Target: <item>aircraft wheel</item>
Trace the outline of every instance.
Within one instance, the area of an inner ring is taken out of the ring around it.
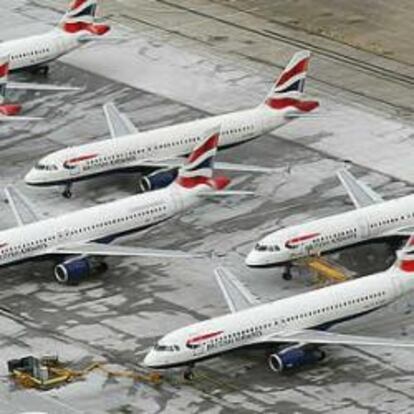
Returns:
[[[67,199],[70,199],[72,197],[72,193],[69,189],[65,189],[62,194],[63,197]]]
[[[287,264],[282,275],[282,278],[287,281],[293,280],[292,279],[292,274],[291,272],[292,266],[291,264]]]
[[[184,379],[188,381],[192,381],[194,378],[194,373],[192,367],[188,367],[184,372],[183,375]]]
[[[290,271],[284,271],[282,275],[283,280],[289,281],[292,280],[292,275]]]

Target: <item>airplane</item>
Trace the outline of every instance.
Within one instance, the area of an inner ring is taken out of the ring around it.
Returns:
[[[118,171],[139,170],[150,171],[166,168],[179,167],[183,162],[184,158],[191,150],[195,143],[200,142],[202,131],[218,123],[222,125],[222,133],[220,139],[219,148],[231,147],[251,140],[286,124],[299,117],[304,116],[319,106],[319,102],[301,100],[310,59],[310,51],[302,51],[295,54],[272,87],[264,102],[255,108],[188,122],[144,132],[139,132],[125,114],[120,113],[112,102],[103,107],[112,139],[103,140],[61,150],[50,154],[41,159],[28,173],[25,178],[26,184],[34,186],[47,186],[60,185],[64,186],[63,197],[71,198],[71,187],[74,182]],[[216,168],[226,170],[269,172],[269,169],[239,164],[216,162]],[[145,186],[149,183],[140,181],[139,187]]]
[[[66,54],[92,41],[98,40],[110,30],[110,26],[96,23],[95,20],[98,0],[73,0],[70,5],[68,10],[57,27],[46,33],[8,41],[0,43],[0,55],[10,55],[10,71],[27,70],[34,72],[42,71],[46,76],[49,70],[49,63]]]
[[[268,267],[286,265],[283,275],[284,280],[290,280],[292,276],[291,272],[292,262],[298,259],[334,251],[358,244],[375,240],[406,240],[412,232],[414,221],[414,195],[407,196],[386,201],[377,193],[367,185],[354,177],[348,169],[344,168],[336,174],[348,193],[355,207],[353,210],[304,223],[280,229],[266,236],[257,243],[244,260],[248,267]]]
[[[39,120],[42,118],[32,117],[27,117],[17,116],[22,110],[22,106],[20,103],[8,102],[6,99],[7,89],[21,89],[43,91],[67,91],[80,90],[76,87],[42,84],[18,82],[9,82],[8,80],[10,60],[8,55],[0,56],[0,122],[29,121],[34,121]]]
[[[185,366],[184,378],[192,379],[194,364],[238,349],[253,348],[273,349],[268,357],[268,363],[271,370],[279,373],[304,366],[317,363],[325,358],[325,351],[320,348],[327,345],[366,346],[413,348],[414,342],[401,339],[351,335],[328,331],[341,322],[368,314],[389,305],[404,295],[414,290],[414,236],[412,235],[404,248],[398,252],[398,259],[391,268],[385,271],[361,278],[347,281],[339,285],[333,285],[267,303],[260,303],[232,272],[222,267],[216,269],[216,279],[230,310],[226,315],[199,322],[171,332],[160,339],[144,358],[143,365],[152,369],[164,369]]]
[[[231,181],[226,177],[219,176],[213,178],[213,160],[216,154],[220,128],[216,127],[207,133],[189,157],[188,164],[184,165],[177,173],[172,174],[168,171],[162,171],[150,178],[157,182],[158,190],[132,196],[116,201],[80,210],[57,217],[46,219],[40,219],[27,199],[18,191],[12,187],[7,187],[5,193],[19,226],[0,232],[0,267],[28,260],[43,258],[55,258],[58,263],[55,267],[54,274],[57,281],[63,284],[77,284],[94,272],[105,269],[106,265],[99,261],[95,263],[94,258],[112,256],[189,258],[195,255],[172,250],[160,250],[147,248],[107,245],[114,240],[164,222],[172,217],[191,209],[206,197],[250,194],[248,192],[224,190]]]

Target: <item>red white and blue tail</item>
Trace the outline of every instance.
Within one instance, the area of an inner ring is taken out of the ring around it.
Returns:
[[[0,103],[3,103],[5,99],[6,95],[7,86],[9,70],[9,56],[7,55],[5,56],[1,56],[0,59]]]
[[[396,265],[401,271],[409,273],[414,273],[414,235],[411,235],[403,248],[397,252],[397,260]]]
[[[9,68],[10,59],[8,55],[0,56],[0,115],[7,116],[11,116],[19,114],[21,111],[22,107],[20,104],[12,103],[6,103],[6,98]]]
[[[65,32],[73,34],[81,32],[87,32],[94,35],[99,36],[103,35],[111,29],[108,25],[100,24],[96,24],[95,21],[98,5],[98,0],[73,0],[70,5],[68,10],[60,22],[59,27]]]
[[[217,126],[206,132],[205,137],[202,141],[193,151],[189,156],[187,164],[180,168],[176,182],[179,186],[190,189],[202,184],[217,189],[221,189],[228,185],[230,181],[227,177],[219,177],[213,178],[214,159],[216,155],[220,134],[220,126]]]
[[[303,101],[301,98],[304,92],[305,83],[311,55],[310,51],[303,50],[305,51],[296,52],[286,67],[275,82],[266,98],[264,104],[271,109],[280,110],[288,108],[294,108],[302,112],[309,112],[319,106],[318,101]]]

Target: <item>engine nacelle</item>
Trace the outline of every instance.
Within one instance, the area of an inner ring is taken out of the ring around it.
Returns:
[[[138,187],[139,192],[143,193],[160,189],[167,187],[175,180],[178,174],[178,168],[173,168],[175,169],[162,170],[143,177],[141,179],[139,182]]]
[[[301,367],[301,366],[313,364],[322,360],[325,358],[325,353],[318,349],[306,349],[302,347],[291,347],[270,355],[268,361],[270,368],[274,371],[279,373],[287,369],[292,369]]]
[[[74,285],[79,283],[83,279],[89,276],[91,272],[91,265],[90,261],[86,258],[75,258],[77,259],[70,260],[57,265],[55,268],[54,272],[56,280],[61,284],[70,284]]]

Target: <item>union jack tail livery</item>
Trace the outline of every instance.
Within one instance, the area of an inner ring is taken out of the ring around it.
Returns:
[[[414,235],[411,235],[406,244],[397,254],[398,259],[396,264],[400,270],[409,273],[414,273]]]
[[[9,70],[9,55],[0,56],[0,115],[6,116],[10,116],[19,114],[22,108],[20,104],[6,103],[6,98],[7,86]]]
[[[9,69],[9,56],[1,56],[0,59],[0,103],[4,102],[6,94],[7,85]]]
[[[288,108],[293,108],[302,112],[309,112],[319,106],[318,101],[302,101],[301,98],[304,92],[305,83],[311,55],[310,51],[303,50],[294,54],[294,55],[284,70],[273,85],[271,90],[267,96],[264,104],[268,107],[276,110],[280,110]]]
[[[100,24],[95,24],[95,20],[98,4],[98,0],[73,0],[68,10],[60,22],[59,26],[64,32],[75,34],[84,31],[88,32],[91,34],[99,36],[103,35],[111,29],[108,25]]]
[[[179,186],[190,189],[200,185],[205,185],[218,190],[222,189],[228,185],[230,181],[227,177],[219,177],[213,178],[213,173],[214,157],[216,156],[220,133],[220,126],[217,126],[208,131],[205,135],[205,137],[189,156],[187,164],[180,168],[176,182]]]

